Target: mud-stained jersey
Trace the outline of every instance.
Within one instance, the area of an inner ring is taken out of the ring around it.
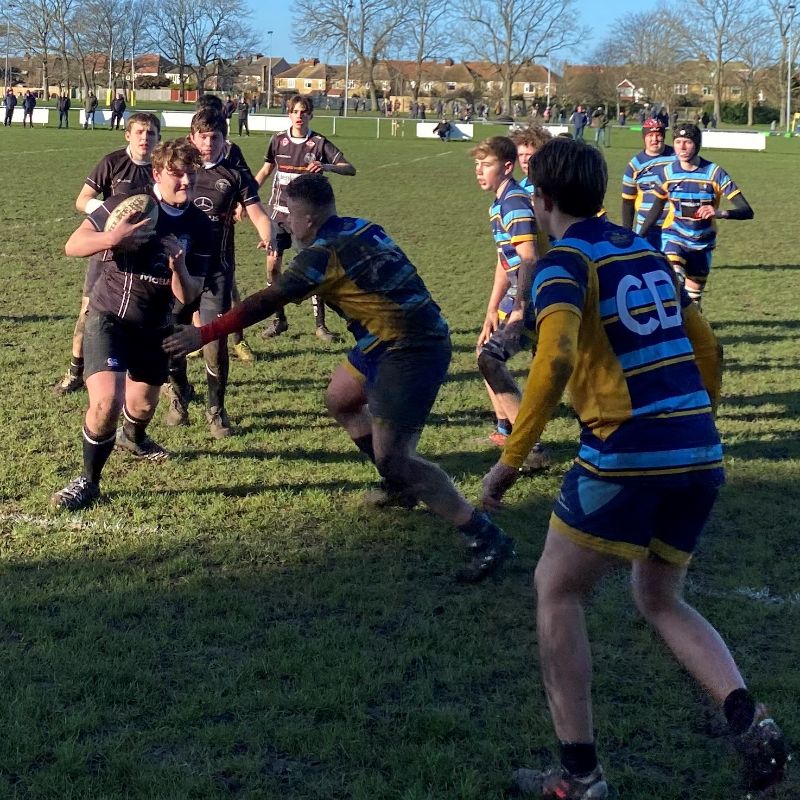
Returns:
[[[447,323],[412,263],[380,226],[365,219],[332,216],[320,229],[313,244],[299,252],[280,277],[278,287],[281,294],[297,302],[316,293],[345,320],[358,348],[366,353],[381,346],[393,349],[420,345],[433,338],[444,338],[449,335]]]
[[[275,173],[269,203],[270,217],[281,222],[288,217],[288,209],[285,203],[284,191],[286,186],[299,175],[307,172],[307,165],[313,161],[318,161],[324,164],[336,164],[345,160],[343,152],[325,137],[312,131],[304,138],[292,137],[289,130],[274,135],[268,147],[264,161],[275,165]]]
[[[207,217],[190,203],[183,209],[168,208],[160,204],[155,234],[145,245],[134,251],[111,249],[99,254],[103,272],[93,286],[90,298],[90,308],[103,313],[112,314],[124,320],[146,326],[161,327],[167,323],[174,299],[172,291],[172,273],[168,265],[168,252],[163,243],[162,238],[174,234],[183,247],[188,272],[195,277],[204,277],[208,270],[212,251]],[[87,217],[97,231],[102,231],[110,213],[120,200],[111,197]]]
[[[497,249],[499,259],[512,288],[516,288],[520,260],[516,247],[522,242],[537,242],[537,228],[529,194],[512,178],[509,178],[499,195],[494,200],[489,211],[492,233]]]
[[[664,256],[631,231],[599,218],[590,218],[573,224],[537,265],[532,285],[537,327],[549,313],[566,310],[580,317],[578,359],[567,388],[581,423],[581,444],[576,464],[590,474],[618,481],[651,478],[679,483],[691,472],[693,481],[722,482],[722,449],[711,411],[711,402],[696,365],[692,345],[684,330],[682,309],[691,303]]]

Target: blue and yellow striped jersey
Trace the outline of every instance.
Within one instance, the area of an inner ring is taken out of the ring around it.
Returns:
[[[717,483],[722,481],[722,449],[711,411],[711,403],[694,360],[693,348],[683,328],[682,311],[691,301],[680,287],[665,257],[629,230],[595,217],[574,224],[537,265],[532,289],[537,325],[550,313],[567,309],[580,318],[578,360],[567,389],[581,422],[581,444],[576,464],[595,476],[617,479],[638,479],[657,476],[663,480],[683,481],[688,473],[700,473],[699,479]]]
[[[298,253],[281,276],[278,285],[281,293],[297,302],[315,293],[345,320],[358,348],[366,353],[380,346],[392,349],[419,345],[433,338],[443,338],[449,335],[447,323],[416,270],[404,253],[379,225],[365,219],[333,216],[324,223],[312,245]]]
[[[662,243],[672,242],[690,250],[709,250],[714,248],[716,243],[716,224],[713,219],[704,220],[693,217],[701,205],[712,205],[718,209],[721,198],[731,199],[740,193],[740,189],[723,168],[700,157],[696,171],[686,171],[681,168],[678,158],[659,168],[660,184],[652,189],[655,196],[668,201],[672,215],[671,221],[663,228]]]
[[[658,169],[674,159],[674,151],[672,147],[666,145],[662,154],[655,156],[650,156],[643,150],[630,160],[623,175],[622,190],[622,198],[626,200],[634,200],[636,211],[634,230],[638,232],[641,228],[655,198],[653,189],[662,182]],[[659,227],[663,226],[669,212],[670,207],[666,206],[656,223]]]
[[[524,190],[529,197],[533,195],[535,187],[528,176],[524,176],[518,183],[519,187]]]
[[[489,211],[493,237],[496,244],[499,258],[511,286],[515,288],[517,281],[517,274],[521,260],[515,247],[522,242],[536,242],[537,228],[529,194],[512,178],[509,178],[499,195],[492,204]]]

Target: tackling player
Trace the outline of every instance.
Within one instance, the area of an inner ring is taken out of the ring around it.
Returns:
[[[609,791],[597,758],[590,696],[591,660],[583,606],[600,579],[625,559],[631,562],[632,588],[637,608],[678,660],[723,711],[744,756],[746,780],[755,789],[780,781],[786,759],[783,736],[762,705],[755,704],[725,643],[710,623],[684,601],[683,589],[689,561],[723,482],[722,449],[713,414],[720,396],[721,350],[708,324],[683,290],[666,259],[642,238],[597,216],[607,188],[607,168],[599,151],[580,142],[553,139],[530,161],[537,221],[557,241],[537,265],[532,288],[539,342],[517,422],[500,460],[483,480],[483,505],[495,509],[516,479],[524,458],[568,389],[582,428],[577,460],[565,477],[552,513],[543,552],[535,571],[537,630],[543,680],[560,750],[560,767],[552,771],[518,770],[515,783],[523,793],[539,797],[603,800]]]
[[[274,135],[267,149],[264,164],[254,178],[260,188],[271,174],[275,173],[268,206],[273,225],[271,242],[267,258],[268,284],[274,282],[280,273],[283,253],[292,246],[288,223],[288,209],[284,197],[285,191],[290,182],[301,174],[310,173],[332,172],[341,175],[352,176],[356,174],[355,167],[346,160],[342,151],[326,138],[310,130],[310,122],[313,117],[313,104],[311,98],[297,94],[290,99],[287,107],[290,123],[288,130]],[[316,295],[311,298],[314,310],[316,336],[329,343],[337,338],[325,326],[325,308]],[[289,328],[285,313],[281,308],[262,334],[267,338],[281,334]]]
[[[88,176],[76,200],[76,208],[81,213],[89,214],[101,206],[103,201],[113,196],[123,196],[144,193],[152,194],[153,179],[151,163],[151,155],[160,138],[160,121],[155,115],[148,113],[135,113],[129,117],[124,134],[128,145],[103,157]],[[91,290],[102,268],[98,257],[94,256],[89,260],[85,276],[79,315],[74,328],[70,365],[65,375],[52,389],[57,396],[79,391],[84,385],[83,335]]]
[[[535,336],[530,304],[527,300],[530,276],[537,259],[537,227],[528,194],[512,177],[517,157],[517,147],[509,137],[498,136],[483,141],[470,152],[475,159],[476,177],[479,187],[495,196],[489,211],[492,232],[497,250],[494,280],[487,307],[486,317],[477,341],[478,365],[497,419],[496,429],[489,437],[494,444],[502,447],[511,431],[519,410],[521,393],[507,365],[507,361],[522,350],[532,351]],[[528,470],[543,469],[550,465],[550,456],[540,443],[530,453],[525,466]]]
[[[659,118],[651,117],[646,120],[642,126],[644,149],[632,158],[627,165],[623,178],[622,191],[622,225],[640,233],[655,198],[654,189],[660,182],[658,169],[674,159],[674,149],[665,144],[665,125]],[[661,250],[662,228],[667,217],[667,209],[664,209],[647,233],[646,239],[657,249]]]
[[[101,272],[92,288],[84,336],[85,378],[89,399],[83,430],[83,472],[50,498],[53,505],[59,509],[73,511],[88,507],[99,497],[101,472],[114,446],[144,461],[159,462],[169,457],[167,451],[147,436],[146,430],[156,408],[160,388],[167,377],[167,357],[160,345],[170,323],[174,299],[186,305],[199,295],[210,258],[206,216],[190,202],[197,169],[203,166],[197,149],[184,139],[159,144],[152,155],[152,167],[159,210],[155,230],[146,228],[145,221],[132,224],[126,219],[110,232],[103,229],[116,203],[114,197],[94,209],[65,244],[67,256],[82,257],[100,254]],[[123,425],[117,430],[120,411],[123,415]]]
[[[697,126],[688,123],[678,127],[674,132],[675,159],[662,167],[659,172],[660,181],[653,189],[654,198],[653,205],[642,226],[639,234],[646,237],[661,215],[665,205],[669,202],[672,218],[662,231],[663,251],[683,281],[690,298],[700,307],[704,289],[708,279],[713,251],[716,245],[716,219],[747,220],[754,218],[753,210],[736,184],[723,168],[698,156],[703,135]],[[724,196],[734,205],[732,209],[721,210],[718,205]]]
[[[215,246],[215,256],[205,279],[205,285],[199,304],[200,323],[208,322],[230,309],[235,263],[234,238],[234,215],[238,203],[244,208],[244,214],[253,223],[261,239],[259,247],[266,248],[271,236],[270,220],[260,201],[255,183],[249,170],[233,164],[226,153],[225,139],[227,123],[223,115],[209,108],[198,111],[192,118],[190,140],[198,150],[203,160],[203,167],[196,175],[193,203],[204,212],[208,219],[208,233]],[[203,350],[208,388],[208,402],[206,416],[212,436],[221,438],[231,435],[230,422],[224,405],[229,371],[227,340],[210,342]],[[188,405],[190,395],[185,359],[176,359],[170,365],[170,375],[167,391],[170,407],[165,417],[165,424],[173,426],[189,424]],[[181,322],[189,322],[193,308],[176,310]]]
[[[240,305],[203,328],[184,327],[165,340],[165,349],[174,355],[189,352],[238,328],[255,324],[291,302],[298,302],[315,292],[345,319],[356,342],[347,359],[332,375],[326,394],[326,406],[360,450],[374,462],[392,499],[411,507],[419,498],[437,515],[457,526],[464,533],[472,560],[460,576],[463,581],[477,581],[496,571],[513,553],[513,543],[486,515],[471,507],[442,470],[416,453],[417,442],[448,368],[452,351],[447,323],[412,264],[381,227],[365,219],[338,217],[330,181],[320,174],[301,175],[285,188],[289,230],[300,251],[274,285],[244,299]]]

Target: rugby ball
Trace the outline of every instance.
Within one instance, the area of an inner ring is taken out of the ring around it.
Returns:
[[[117,198],[110,198],[106,205],[112,205],[109,215],[104,225],[104,231],[110,231],[115,229],[121,221],[133,215],[129,222],[134,223],[147,219],[147,224],[143,227],[151,229],[155,227],[158,217],[158,205],[155,199],[149,195],[143,193]]]

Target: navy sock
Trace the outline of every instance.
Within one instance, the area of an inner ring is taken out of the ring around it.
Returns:
[[[508,419],[504,418],[498,418],[496,427],[497,431],[505,435],[510,435],[512,431],[512,424]]]
[[[570,774],[579,777],[586,775],[594,770],[598,765],[595,742],[586,743],[578,742],[565,742],[559,741],[560,760],[563,768]]]
[[[123,407],[123,414],[124,418],[123,425],[123,431],[128,438],[137,444],[141,444],[146,435],[146,429],[150,421],[149,418],[145,420],[134,418],[127,409],[126,407]]]
[[[740,688],[731,692],[724,701],[723,708],[726,719],[731,730],[736,736],[745,732],[753,722],[755,714],[755,701],[746,688]]]
[[[95,434],[83,426],[83,457],[84,467],[83,474],[86,479],[94,483],[99,483],[101,473],[113,449],[115,440],[115,432],[104,436]]]
[[[82,377],[84,370],[84,361],[83,357],[72,356],[69,367],[69,371],[72,376],[77,377]]]
[[[374,463],[375,461],[375,457],[373,445],[372,433],[352,439],[353,440],[358,449],[363,453]]]

